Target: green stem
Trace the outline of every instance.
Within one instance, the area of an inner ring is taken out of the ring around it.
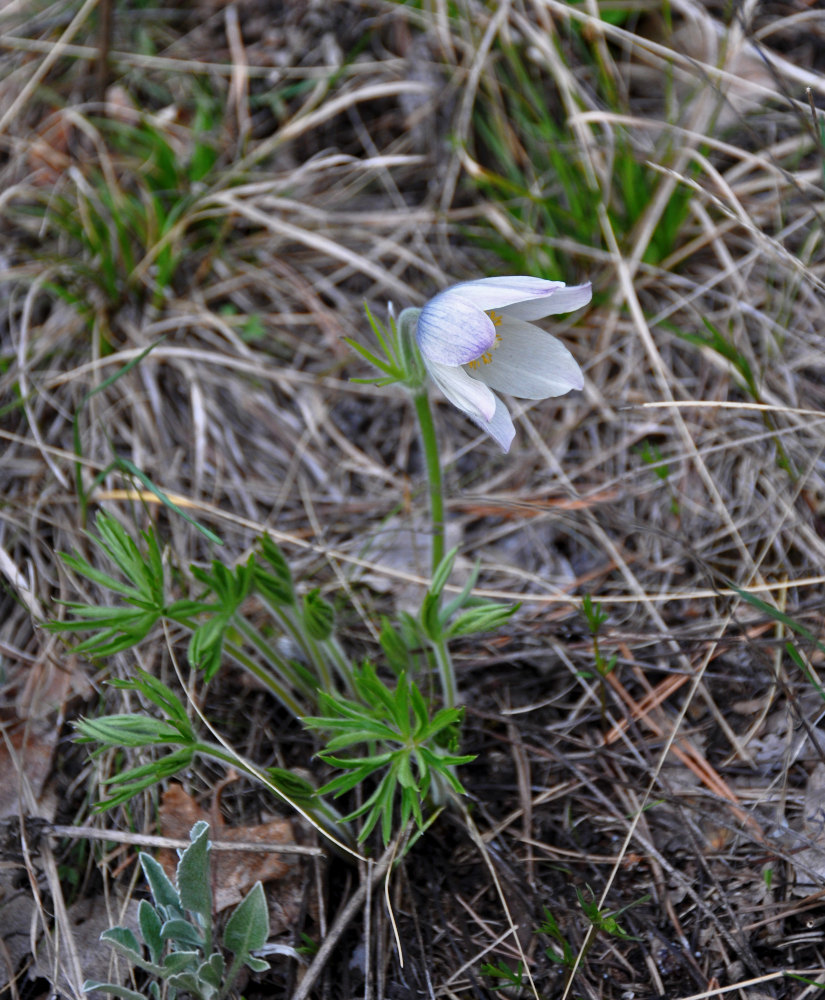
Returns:
[[[286,791],[281,791],[275,778],[245,760],[239,755],[217,744],[198,741],[192,745],[193,752],[217,760],[245,773],[261,782],[282,801],[310,820],[329,834],[338,845],[348,846],[353,844],[352,836],[346,826],[341,823],[342,818],[340,813],[319,795],[313,796],[312,801],[297,801]]]
[[[218,995],[218,1000],[223,1000],[229,993],[234,982],[241,970],[243,964],[250,955],[241,953],[234,956],[233,960],[226,974],[222,988]]]
[[[319,648],[318,642],[311,636],[301,620],[299,611],[295,608],[289,606],[284,608],[280,617],[305,650],[309,661],[315,666],[320,684],[321,690],[331,695],[335,694],[336,690],[333,684],[327,660]]]
[[[433,650],[441,682],[443,698],[445,708],[452,708],[456,705],[457,697],[457,689],[455,677],[455,673],[446,640],[442,639],[433,644]]]
[[[296,644],[306,658],[307,663],[314,665],[322,690],[333,695],[335,691],[329,669],[327,659],[317,643],[307,632],[302,623],[297,606],[293,604],[276,606],[261,597],[262,602],[273,619]],[[352,683],[348,680],[348,687]]]
[[[433,575],[444,558],[445,540],[445,524],[442,471],[435,430],[426,388],[415,392],[414,398],[428,474],[431,518],[432,524],[431,549],[431,571]],[[433,644],[433,650],[441,682],[444,707],[451,708],[457,703],[457,693],[455,674],[446,641],[442,640]]]
[[[306,706],[299,702],[294,693],[289,687],[274,677],[271,671],[261,666],[239,646],[230,642],[226,642],[224,647],[227,653],[241,666],[252,674],[270,690],[295,717],[299,718],[306,714]],[[300,681],[291,674],[284,662],[279,668],[282,677],[288,677],[295,688],[300,686]]]
[[[340,643],[334,634],[322,643],[322,649],[329,657],[346,689],[346,693],[351,697],[353,693],[352,679],[353,675],[353,669],[352,665],[345,655]]]
[[[431,551],[431,567],[433,574],[444,557],[444,529],[445,525],[442,475],[436,435],[426,389],[422,389],[415,393],[414,399],[425,457],[429,484],[430,508],[432,524]]]

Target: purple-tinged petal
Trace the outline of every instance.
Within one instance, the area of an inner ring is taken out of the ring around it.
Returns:
[[[419,317],[416,336],[421,353],[427,362],[433,362],[443,365],[458,366],[478,358],[491,347],[495,339],[495,324],[485,312],[461,296],[453,295],[454,289],[449,289],[429,301],[422,310]]]
[[[546,316],[571,312],[588,304],[592,296],[592,288],[589,282],[581,285],[568,287],[562,286],[544,296],[528,299],[503,307],[499,307],[505,315],[528,321],[542,318]]]
[[[470,377],[463,368],[442,364],[425,359],[425,363],[430,376],[448,400],[459,409],[485,426],[494,417],[496,410],[496,397],[487,385]]]
[[[501,309],[526,300],[543,299],[564,288],[564,283],[526,276],[498,276],[489,278],[478,279],[454,285],[441,294],[463,299],[484,311]]]

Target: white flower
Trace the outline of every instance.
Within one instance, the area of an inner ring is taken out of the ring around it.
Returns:
[[[452,286],[429,301],[418,315],[416,337],[427,371],[449,401],[467,414],[507,452],[516,432],[509,412],[493,390],[523,398],[540,399],[561,395],[584,386],[581,370],[566,346],[528,321],[574,310],[586,305],[591,299],[591,283],[568,287],[563,283],[524,276],[482,278]]]

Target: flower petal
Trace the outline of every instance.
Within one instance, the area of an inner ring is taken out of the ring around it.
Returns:
[[[544,300],[565,288],[565,283],[526,276],[496,276],[460,283],[446,290],[441,295],[463,299],[484,311],[502,309],[525,301]]]
[[[570,352],[560,341],[533,325],[506,315],[497,330],[501,340],[490,354],[491,361],[474,366],[471,377],[483,382],[492,389],[523,398],[538,399],[562,395],[573,389],[582,389],[583,378],[580,368]]]
[[[550,315],[554,315],[573,311],[586,305],[590,302],[592,295],[592,287],[589,282],[581,285],[567,287],[563,285],[555,290],[545,295],[524,300],[502,308],[505,315],[524,320],[535,320]],[[560,284],[548,282],[545,284]]]
[[[425,358],[426,367],[432,379],[451,403],[485,427],[494,418],[496,411],[496,397],[487,385],[469,376],[463,368],[438,363]]]
[[[486,433],[496,441],[506,454],[509,450],[515,434],[515,428],[507,406],[496,396],[496,408],[493,416],[488,422],[475,421]]]
[[[491,347],[495,339],[495,325],[483,310],[463,296],[454,294],[456,288],[451,288],[435,297],[426,304],[419,317],[416,336],[421,353],[427,362],[457,366],[477,358]]]

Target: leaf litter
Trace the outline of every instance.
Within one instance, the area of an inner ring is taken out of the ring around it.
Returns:
[[[265,884],[277,880],[277,906],[281,916],[280,924],[275,925],[274,934],[291,925],[300,909],[303,878],[297,859],[286,854],[278,854],[266,849],[256,854],[251,849],[258,843],[269,849],[275,845],[294,845],[295,840],[292,823],[286,819],[272,820],[266,823],[247,826],[229,826],[222,820],[217,801],[211,812],[201,808],[179,783],[171,783],[164,792],[159,810],[159,824],[163,835],[184,841],[198,820],[210,822],[210,839],[215,843],[241,842],[245,850],[236,852],[224,850],[214,852],[212,866],[214,908],[217,913],[237,905],[257,880]],[[157,857],[170,879],[174,879],[178,856],[170,850],[162,850]]]

